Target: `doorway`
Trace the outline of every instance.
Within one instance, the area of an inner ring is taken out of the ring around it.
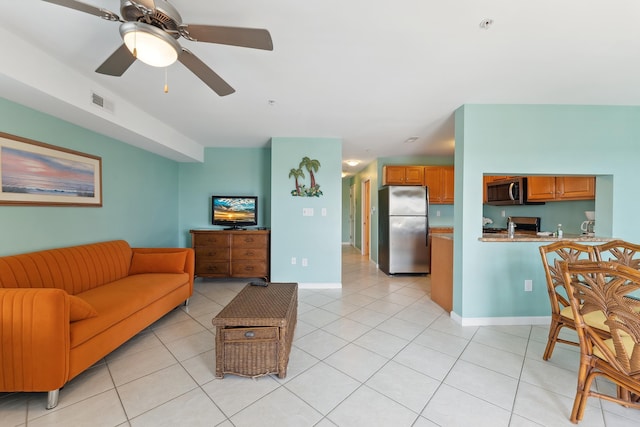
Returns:
[[[355,247],[355,221],[356,203],[355,184],[350,184],[349,195],[349,241],[350,245]]]
[[[371,202],[370,197],[370,179],[362,182],[362,251],[362,255],[369,257],[370,253],[370,206]]]

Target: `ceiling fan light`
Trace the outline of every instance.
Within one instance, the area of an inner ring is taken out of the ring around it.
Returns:
[[[180,47],[177,41],[164,31],[151,25],[139,22],[128,22],[121,25],[120,32],[125,44],[129,50],[136,58],[149,65],[156,67],[165,67],[172,64],[177,60]]]

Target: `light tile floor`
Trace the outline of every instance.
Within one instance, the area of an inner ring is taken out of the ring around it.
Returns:
[[[270,376],[252,379],[228,375],[222,380],[214,379],[214,331],[211,320],[247,281],[196,281],[196,290],[189,306],[174,310],[61,389],[59,406],[53,410],[45,410],[46,393],[0,393],[0,426],[295,426],[414,426],[418,427],[435,426],[567,426],[575,390],[578,355],[576,349],[559,343],[550,362],[541,360],[547,337],[546,326],[461,327],[429,298],[430,283],[428,276],[387,277],[352,248],[343,248],[343,288],[339,290],[300,290],[298,321],[286,379]],[[591,398],[581,426],[640,426],[640,412]],[[601,382],[597,386],[613,391],[611,384]]]

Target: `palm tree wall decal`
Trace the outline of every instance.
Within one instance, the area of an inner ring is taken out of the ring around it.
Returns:
[[[295,190],[292,191],[292,195],[296,195],[300,196],[301,194],[298,178],[303,178],[305,177],[304,173],[301,168],[296,169],[292,167],[289,174],[289,178],[294,177],[295,181]]]
[[[316,181],[314,172],[318,171],[320,167],[320,163],[318,160],[309,158],[310,157],[304,156],[297,169],[296,168],[292,168],[289,173],[289,178],[294,177],[295,181],[295,189],[291,191],[292,196],[311,197],[318,197],[324,193],[320,190],[320,186]],[[304,168],[309,172],[310,180],[310,186],[308,189],[304,184],[300,185],[298,179],[301,178],[306,178],[302,168]]]
[[[305,156],[299,164],[299,168],[305,167],[310,175],[310,180],[311,188],[316,187],[315,177],[314,175],[314,171],[317,172],[320,166],[320,162],[314,158],[313,160]]]

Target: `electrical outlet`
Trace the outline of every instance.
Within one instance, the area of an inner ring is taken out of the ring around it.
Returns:
[[[292,257],[291,260],[291,264],[294,265],[297,263],[296,257]]]
[[[303,267],[307,267],[308,265],[308,259],[306,258],[302,258],[302,265]]]
[[[323,216],[327,216],[327,208],[322,207],[324,208],[321,209],[321,215]]]
[[[524,291],[529,292],[533,291],[532,290],[532,280],[528,279],[524,281]]]
[[[504,217],[506,217],[506,211],[504,210],[501,211],[501,216]]]
[[[436,210],[436,216],[439,217],[441,216],[441,214],[440,210]]]

